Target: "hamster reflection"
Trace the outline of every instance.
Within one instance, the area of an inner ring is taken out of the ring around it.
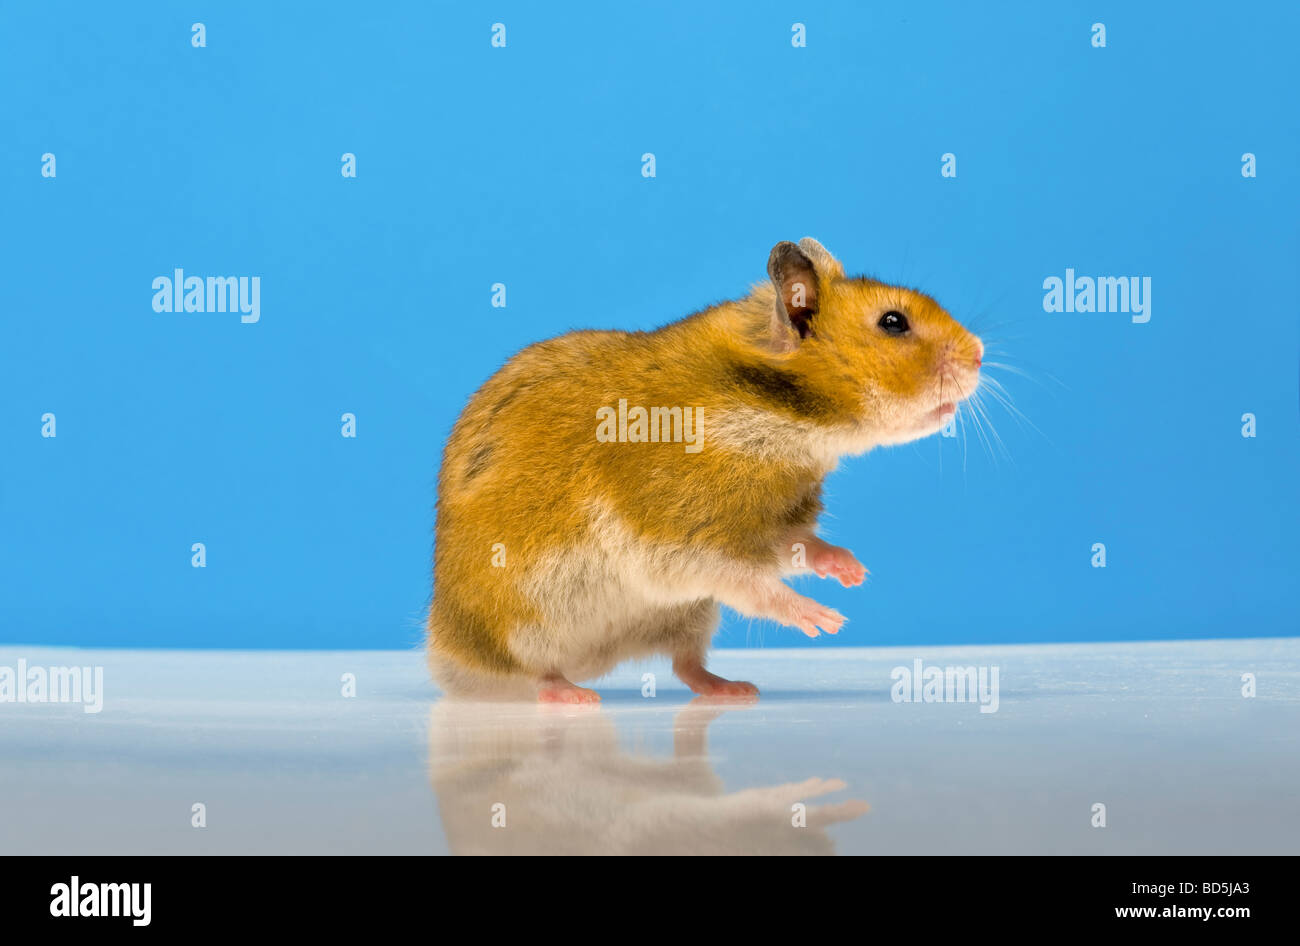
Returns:
[[[630,754],[619,747],[617,730],[611,715],[597,709],[575,712],[528,704],[488,704],[443,700],[435,704],[431,714],[430,774],[446,836],[453,854],[834,854],[834,847],[825,827],[862,816],[869,806],[858,799],[816,806],[815,799],[846,787],[841,780],[820,778],[728,793],[707,759],[706,729],[727,707],[697,701],[680,710],[674,722],[674,753],[669,759]],[[805,806],[804,826],[796,827],[798,802]]]

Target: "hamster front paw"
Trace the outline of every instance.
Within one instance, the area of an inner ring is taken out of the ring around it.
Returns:
[[[797,628],[811,638],[819,637],[819,629],[833,635],[838,632],[847,619],[837,611],[806,597],[795,595],[796,600],[791,603],[787,623]]]
[[[817,637],[822,630],[829,634],[836,634],[847,619],[842,614],[796,592],[774,575],[755,578],[748,582],[725,585],[715,592],[716,599],[745,615],[768,618],[798,629],[810,637]]]
[[[856,558],[850,550],[817,540],[820,547],[813,550],[810,564],[813,570],[820,578],[836,577],[845,588],[862,584],[869,572]]]

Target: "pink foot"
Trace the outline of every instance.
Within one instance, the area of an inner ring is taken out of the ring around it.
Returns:
[[[749,700],[756,699],[760,691],[754,684],[743,681],[732,681],[713,674],[702,667],[680,669],[675,667],[675,674],[695,693],[701,696],[726,699]]]
[[[848,549],[828,544],[820,540],[816,540],[816,546],[812,549],[811,566],[814,572],[821,578],[836,577],[844,587],[849,587],[862,584],[868,572]]]
[[[595,690],[577,686],[558,674],[544,678],[539,684],[538,691],[538,701],[544,703],[579,704],[591,704],[600,702],[601,698]]]
[[[842,614],[815,601],[798,595],[791,604],[789,616],[786,623],[797,628],[811,638],[819,637],[819,629],[833,635],[838,632],[847,619]]]

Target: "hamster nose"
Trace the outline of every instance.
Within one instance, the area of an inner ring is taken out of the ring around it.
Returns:
[[[974,360],[975,367],[978,368],[982,365],[982,359],[985,349],[982,340],[976,338],[975,340],[977,348]]]

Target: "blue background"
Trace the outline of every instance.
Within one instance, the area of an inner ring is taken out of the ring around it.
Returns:
[[[0,384],[0,642],[174,647],[405,647],[418,642],[429,594],[435,473],[443,441],[468,395],[519,347],[574,327],[650,328],[747,289],[776,241],[815,235],[855,271],[929,291],[1027,377],[993,369],[1038,431],[992,407],[1006,451],[939,437],[847,461],[828,482],[826,534],[853,549],[874,574],[864,589],[800,582],[852,620],[841,635],[811,646],[1287,635],[1298,633],[1298,285],[1296,4],[1254,4],[1238,12],[1191,4],[648,3],[571,6],[532,3],[351,5],[166,3],[5,5],[0,15],[0,260],[4,266]],[[261,275],[261,322],[245,326],[236,315],[153,313],[151,280],[178,267],[193,275]],[[1151,276],[1153,317],[1043,312],[1044,277],[1083,274]],[[805,645],[802,634],[729,615],[719,645]],[[358,415],[358,439],[340,437],[342,412]],[[942,153],[957,154],[958,178],[939,176]],[[508,285],[508,308],[490,307],[492,283]],[[808,48],[791,47],[791,23],[807,24]],[[1258,179],[1241,177],[1241,154],[1257,154]],[[190,567],[192,542],[207,544],[207,568]],[[207,48],[191,48],[191,23],[207,24]],[[1108,568],[1091,568],[1092,543],[1107,544]],[[57,154],[57,179],[40,176],[42,153]],[[357,179],[340,176],[342,153],[357,154]],[[39,436],[44,412],[57,414],[57,439]],[[1258,438],[1240,436],[1245,411],[1258,415]],[[657,179],[640,176],[642,153],[657,155]],[[507,48],[489,45],[495,21],[507,24]],[[1107,48],[1090,45],[1095,21],[1107,24]]]

